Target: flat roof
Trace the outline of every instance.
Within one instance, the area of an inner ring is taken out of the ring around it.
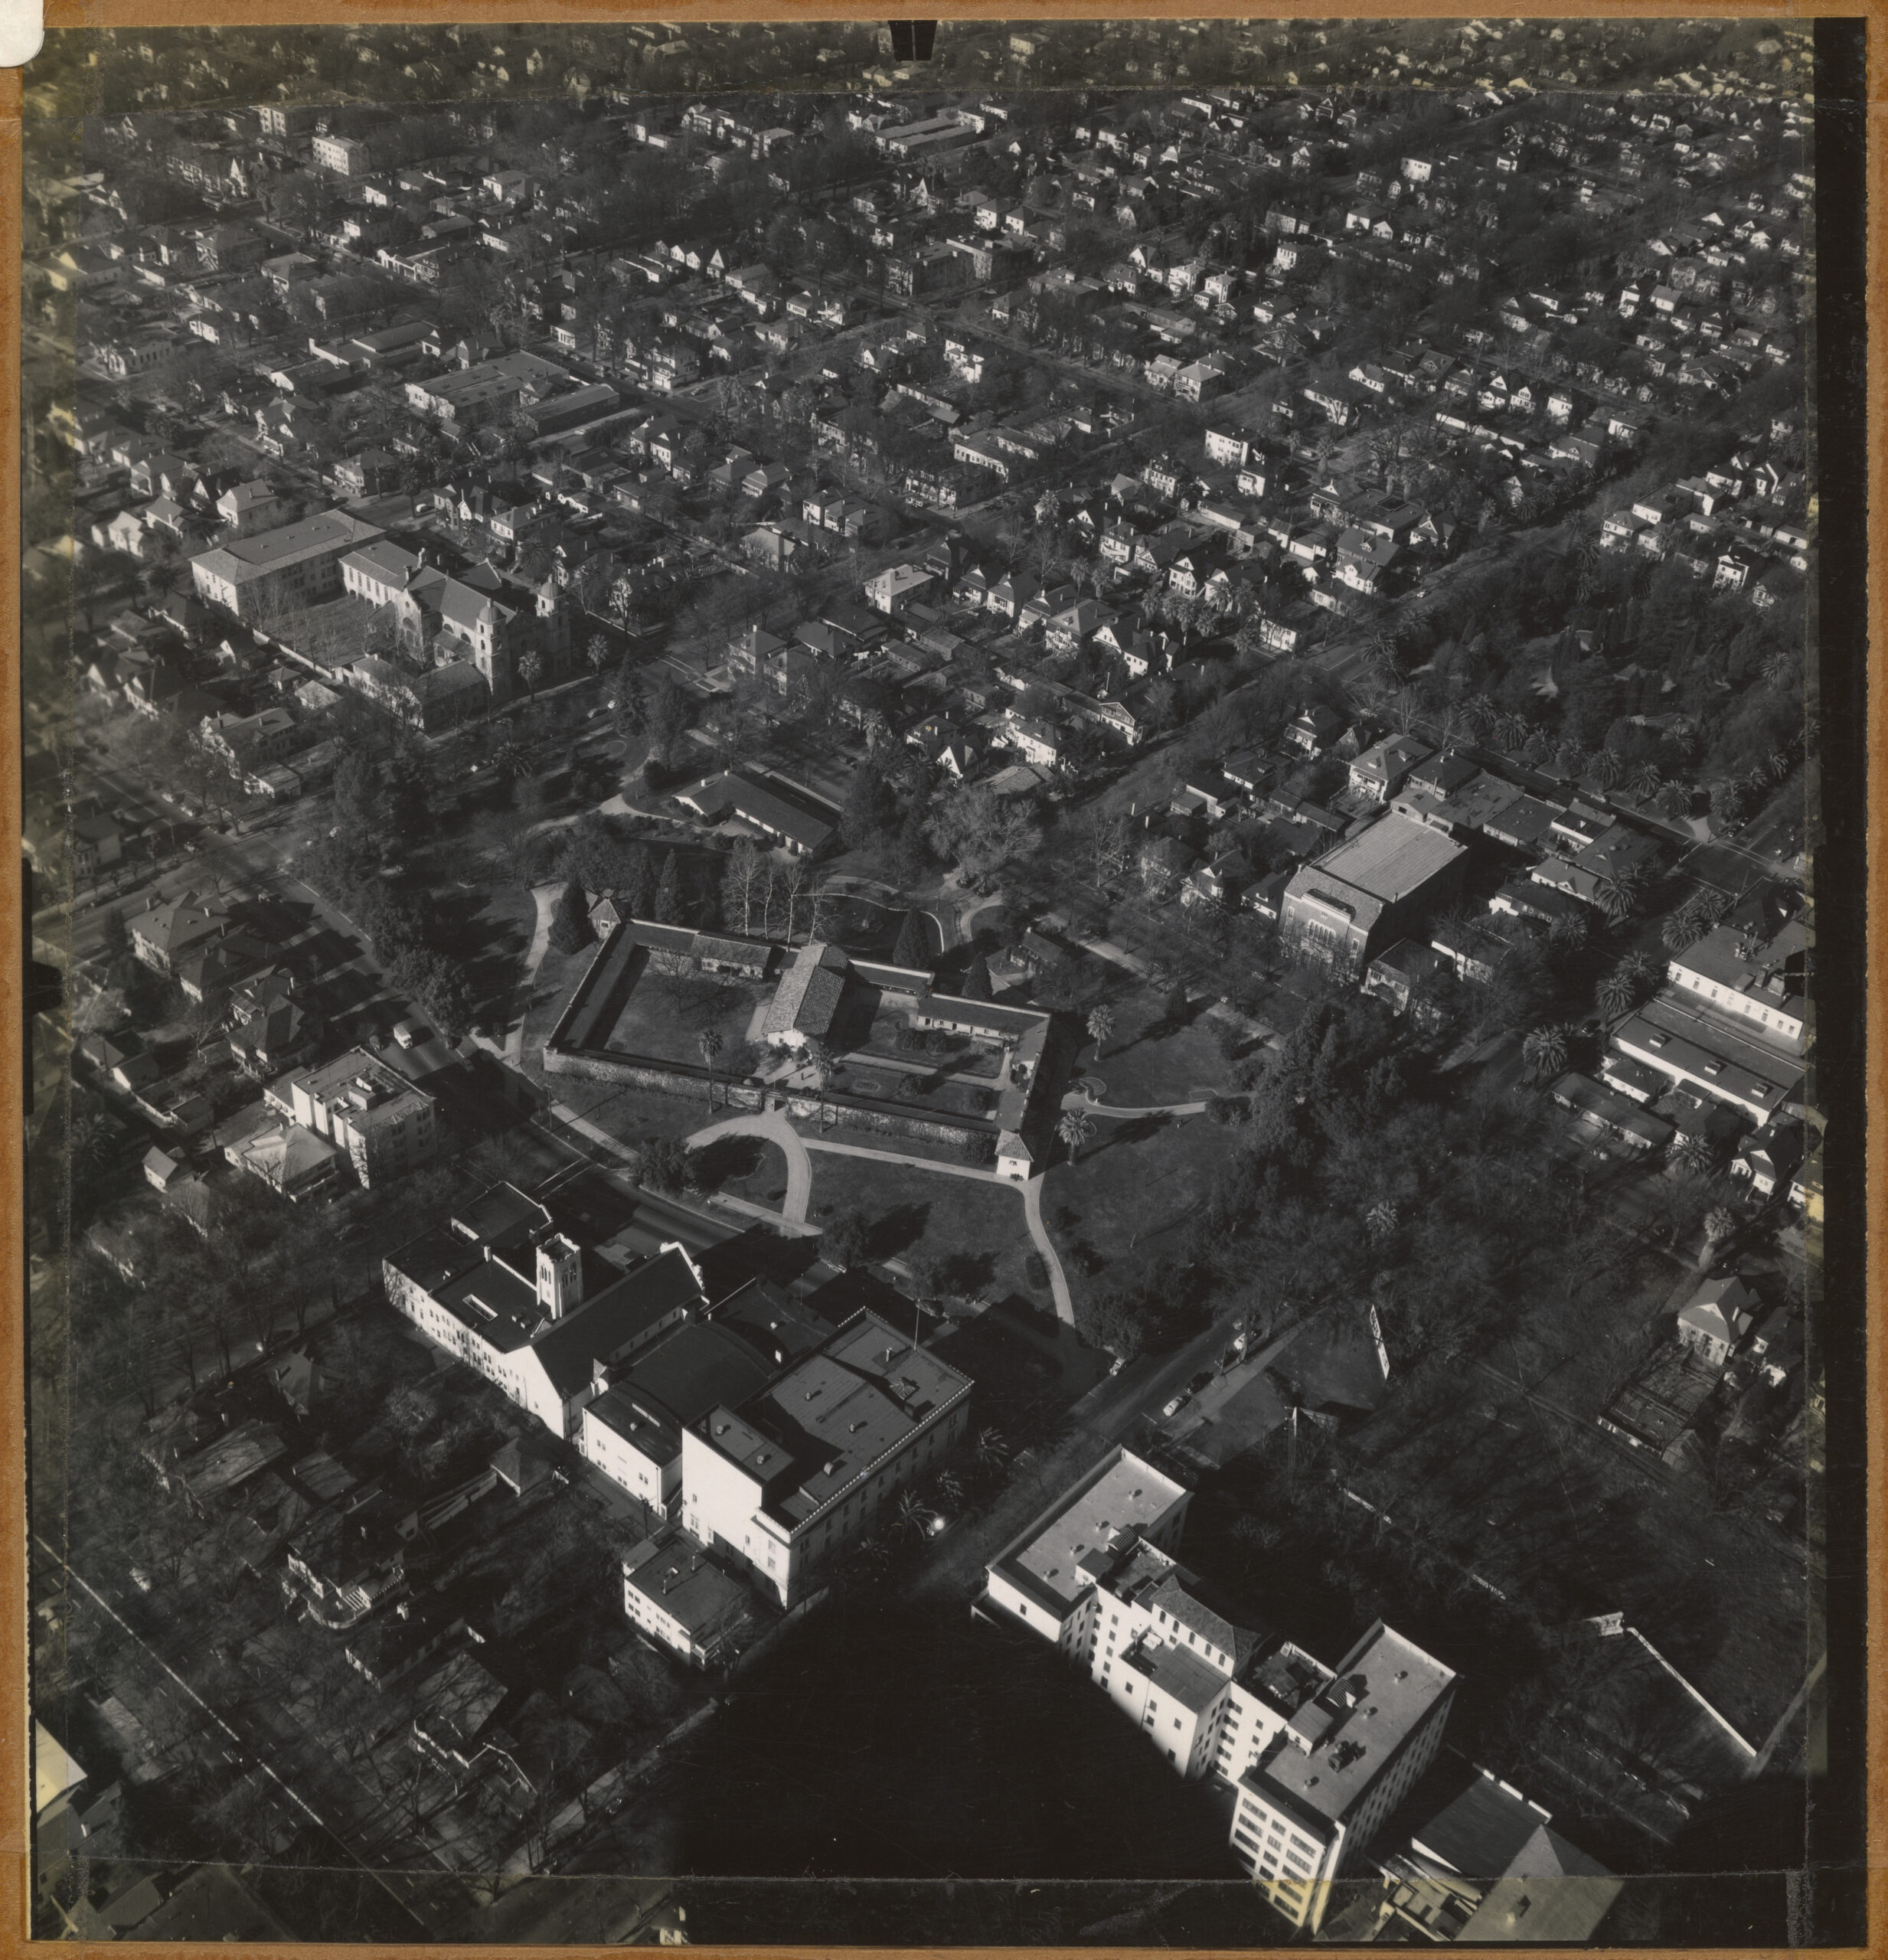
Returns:
[[[1299,1808],[1332,1823],[1344,1820],[1417,1726],[1452,1687],[1455,1674],[1380,1622],[1371,1628],[1335,1670],[1330,1685],[1294,1717],[1289,1734],[1315,1740],[1308,1751],[1284,1739],[1244,1779],[1260,1792],[1277,1789]]]
[[[995,1565],[1014,1568],[1067,1610],[1095,1582],[1080,1563],[1089,1553],[1106,1550],[1131,1532],[1146,1531],[1187,1495],[1184,1487],[1125,1449],[1116,1449],[1031,1524],[1025,1535],[1000,1554]]]
[[[692,1542],[679,1538],[642,1557],[638,1563],[625,1563],[625,1581],[693,1637],[740,1617],[749,1602],[746,1588],[709,1560]]]
[[[1338,880],[1387,904],[1403,898],[1419,889],[1464,855],[1464,848],[1425,823],[1391,812],[1357,835],[1340,844],[1309,867],[1325,878]]]

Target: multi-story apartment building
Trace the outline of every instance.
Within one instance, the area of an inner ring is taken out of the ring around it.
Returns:
[[[837,1557],[872,1532],[899,1493],[944,1460],[964,1435],[968,1420],[972,1383],[872,1313],[864,1311],[848,1321],[831,1338],[737,1407],[722,1403],[683,1430],[680,1505],[683,1526],[691,1537],[739,1563],[786,1609],[797,1604]]]
[[[295,1122],[345,1151],[362,1186],[387,1181],[433,1159],[438,1148],[435,1098],[367,1051],[357,1047],[324,1063],[288,1073],[265,1090],[265,1100]]]
[[[1213,1777],[1234,1792],[1232,1851],[1293,1924],[1315,1928],[1323,1915],[1330,1880],[1349,1867],[1435,1755],[1452,1693],[1454,1674],[1379,1622],[1332,1671],[1282,1636],[1238,1625],[1174,1557],[1190,1497],[1184,1488],[1123,1448],[1102,1459],[990,1564],[979,1612],[1027,1625],[1078,1664],[1186,1778]]]
[[[1455,1677],[1452,1671],[1379,1621],[1366,1632],[1328,1677],[1272,1729],[1250,1766],[1232,1778],[1237,1793],[1232,1833],[1233,1850],[1276,1907],[1295,1926],[1318,1928],[1329,1902],[1331,1883],[1354,1867],[1379,1830],[1434,1758],[1452,1703]],[[1257,1704],[1264,1716],[1279,1713],[1283,1697]]]
[[[339,596],[343,588],[340,562],[347,554],[384,536],[381,529],[338,510],[318,513],[279,528],[227,541],[191,560],[197,596],[248,623],[316,605]]]
[[[612,1372],[700,1313],[707,1302],[701,1272],[681,1246],[671,1243],[622,1271],[583,1250],[556,1227],[549,1209],[506,1184],[492,1187],[440,1227],[407,1243],[383,1262],[383,1280],[389,1301],[439,1345],[469,1362],[562,1439],[577,1437],[587,1406],[608,1388]]]

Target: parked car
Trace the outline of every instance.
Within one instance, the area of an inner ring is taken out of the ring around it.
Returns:
[[[1170,1418],[1177,1414],[1190,1399],[1191,1391],[1183,1390],[1172,1397],[1163,1407],[1161,1413],[1163,1418]]]

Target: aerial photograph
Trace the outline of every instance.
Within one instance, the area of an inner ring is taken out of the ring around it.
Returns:
[[[1775,21],[1419,20],[62,30],[26,70],[22,598],[31,974],[27,1204],[31,1932],[48,1942],[1213,1945],[1808,1942],[1799,1884],[1834,1728],[1825,1676],[1822,1103],[1815,1084],[1815,34]]]

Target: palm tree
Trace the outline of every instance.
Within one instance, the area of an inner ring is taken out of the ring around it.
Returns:
[[[710,1109],[714,1108],[715,1086],[715,1062],[724,1047],[724,1037],[717,1029],[710,1028],[703,1031],[698,1037],[697,1045],[708,1072],[708,1099]]]
[[[1527,739],[1529,727],[1524,717],[1512,710],[1505,710],[1495,717],[1491,730],[1492,740],[1503,751],[1511,753],[1518,749]]]
[[[1717,1169],[1717,1150],[1702,1132],[1687,1132],[1680,1138],[1674,1153],[1676,1161],[1686,1169],[1698,1175],[1709,1176]]]
[[[1086,1145],[1094,1132],[1093,1120],[1083,1110],[1072,1109],[1063,1111],[1057,1125],[1057,1134],[1068,1148],[1071,1164],[1077,1161],[1080,1148]]]
[[[1634,988],[1636,998],[1644,999],[1657,988],[1665,975],[1662,964],[1643,951],[1635,951],[1628,955],[1620,963],[1620,970],[1624,972]]]
[[[1595,756],[1592,763],[1592,774],[1603,790],[1610,790],[1619,782],[1624,773],[1624,765],[1618,754],[1609,748],[1602,746]]]
[[[1661,942],[1671,951],[1678,953],[1686,950],[1703,936],[1706,929],[1700,920],[1683,911],[1668,916],[1661,926]]]
[[[1537,1080],[1547,1080],[1563,1073],[1567,1066],[1569,1048],[1567,1029],[1563,1025],[1550,1024],[1534,1030],[1525,1037],[1523,1044],[1523,1058],[1531,1075]]]
[[[825,1092],[837,1066],[837,1057],[825,1042],[814,1040],[807,1041],[802,1051],[805,1067],[813,1076],[818,1100],[818,1119],[823,1129],[825,1118]]]
[[[1115,1026],[1113,1011],[1106,1004],[1100,1004],[1091,1009],[1086,1018],[1087,1031],[1095,1043],[1098,1060]]]
[[[1596,1001],[1602,1013],[1610,1019],[1625,1014],[1635,1004],[1636,994],[1631,980],[1622,966],[1615,968],[1602,977],[1596,991]]]
[[[1649,760],[1641,763],[1632,773],[1628,782],[1628,787],[1634,795],[1642,800],[1649,801],[1655,796],[1661,786],[1663,779],[1656,765]]]
[[[1642,867],[1622,864],[1599,880],[1595,892],[1596,899],[1610,923],[1619,925],[1633,913],[1644,895],[1646,880]]]
[[[1491,730],[1498,717],[1493,701],[1485,692],[1478,692],[1462,703],[1462,712],[1465,726],[1470,734],[1478,738]]]
[[[893,1518],[893,1529],[900,1537],[920,1540],[929,1533],[933,1515],[930,1508],[915,1489],[908,1487],[900,1496]]]
[[[999,1468],[1008,1461],[1009,1452],[1008,1444],[997,1429],[986,1426],[979,1431],[972,1446],[973,1456],[980,1468],[988,1469]]]

